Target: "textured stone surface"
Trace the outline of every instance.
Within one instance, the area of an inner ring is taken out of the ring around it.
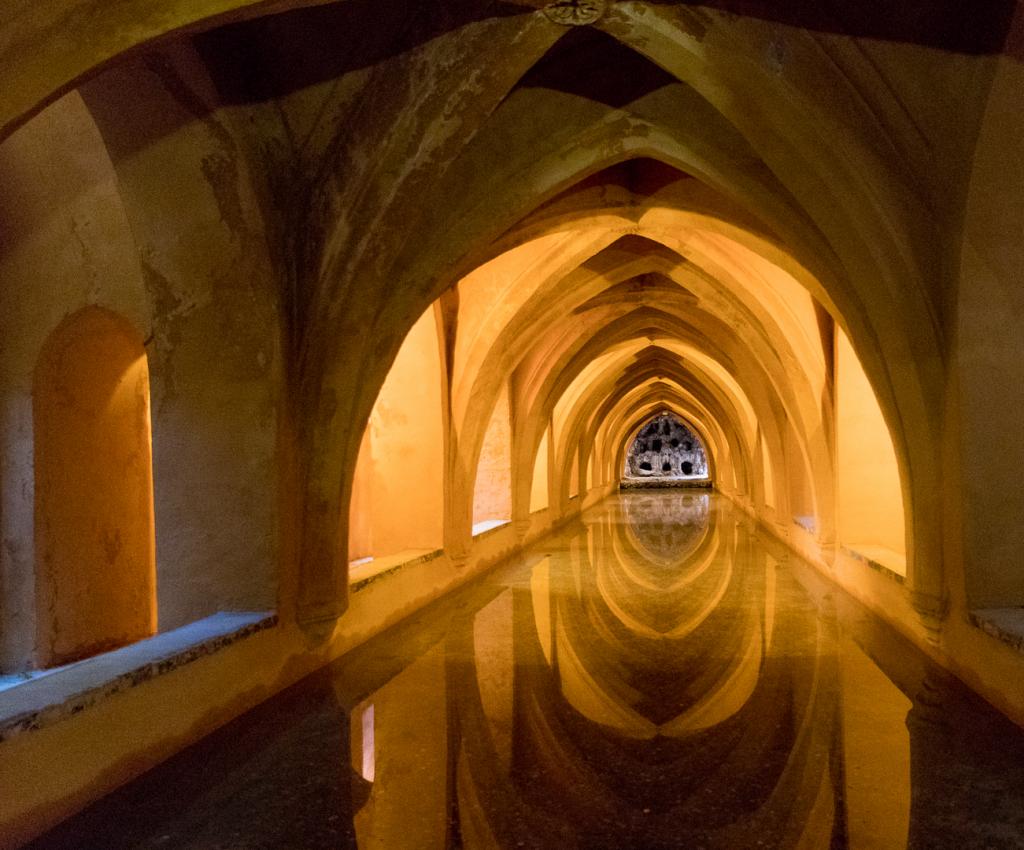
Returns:
[[[372,558],[352,568],[351,592],[356,593],[378,580],[406,569],[429,563],[440,557],[444,554],[443,550],[425,551],[410,550],[381,558]]]
[[[628,451],[626,463],[626,477],[644,479],[648,478],[671,479],[708,479],[708,465],[704,447],[701,440],[682,422],[674,416],[666,414],[657,417],[642,427]]]
[[[572,26],[584,25],[596,23],[606,11],[607,0],[559,0],[544,7],[544,13],[550,20],[561,25]]]
[[[221,613],[181,628],[87,660],[75,663],[0,692],[0,742],[22,733],[39,729],[83,710],[116,694],[210,654],[227,645],[257,632],[277,625],[277,616],[267,612]]]
[[[1020,651],[1024,651],[1024,608],[1007,608],[1003,609],[978,609],[971,612],[971,622],[983,631]]]

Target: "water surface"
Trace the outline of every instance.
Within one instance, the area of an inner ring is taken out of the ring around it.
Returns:
[[[231,850],[347,848],[390,850],[545,848],[600,850],[660,850],[670,848],[851,848],[857,850],[1024,848],[1024,734],[811,569],[756,532],[749,520],[721,496],[663,489],[612,497],[534,549],[307,679],[83,813],[34,844],[35,848]]]

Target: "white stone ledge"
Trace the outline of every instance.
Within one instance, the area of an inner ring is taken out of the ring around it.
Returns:
[[[106,698],[216,652],[220,649],[259,631],[275,626],[278,621],[275,612],[222,612],[188,625],[118,649],[40,675],[0,692],[0,742],[53,723],[89,707]]]
[[[858,546],[854,548],[843,545],[842,550],[843,554],[866,565],[902,586],[906,581],[906,562],[904,557],[893,551],[883,547],[871,546]]]
[[[350,564],[350,586],[353,593],[357,592],[376,581],[384,577],[395,573],[404,568],[433,561],[445,554],[443,549],[432,550],[420,549],[414,549],[379,558],[375,557],[361,560]]]
[[[511,524],[511,520],[507,519],[493,519],[489,520],[484,520],[474,524],[472,527],[472,538],[478,538],[496,530]]]
[[[971,611],[969,615],[972,624],[991,636],[1009,645],[1018,651],[1024,652],[1024,607],[1000,608],[978,609]]]
[[[793,516],[794,524],[801,528],[813,536],[817,534],[817,520],[815,516],[811,515]]]

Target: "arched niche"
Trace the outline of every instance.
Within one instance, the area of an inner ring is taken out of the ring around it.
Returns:
[[[477,465],[473,499],[473,533],[477,533],[511,519],[511,428],[509,391],[506,385],[496,403],[486,430]]]
[[[841,329],[837,329],[835,339],[835,387],[837,530],[839,542],[844,546],[883,564],[901,575],[906,575],[905,519],[899,469],[892,439],[873,389],[849,340]]]
[[[355,561],[388,556],[411,550],[435,550],[443,545],[443,480],[444,454],[441,361],[436,312],[433,306],[427,309],[407,335],[379,394],[365,430],[354,477],[349,519],[349,560]]]
[[[36,657],[40,667],[63,664],[151,636],[156,631],[156,582],[149,382],[148,363],[141,336],[125,318],[93,305],[70,315],[52,332],[42,348],[34,376],[33,397],[35,473],[36,596],[37,600]]]
[[[531,485],[530,501],[529,508],[531,513],[542,510],[547,509],[549,505],[549,431],[545,430],[535,456]]]

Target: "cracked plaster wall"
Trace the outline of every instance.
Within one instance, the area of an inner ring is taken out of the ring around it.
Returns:
[[[115,175],[105,149],[80,95],[71,93],[53,105],[0,146],[0,208],[5,226],[0,229],[0,390],[2,394],[2,465],[0,475],[0,527],[3,544],[0,553],[0,597],[3,613],[0,641],[0,669],[17,670],[34,666],[36,623],[34,516],[35,496],[32,399],[32,379],[45,338],[69,315],[90,304],[100,304],[130,321],[141,335],[149,325],[149,310],[143,290],[141,270]]]
[[[84,96],[111,156],[143,271],[144,286],[152,311],[150,354],[152,383],[158,591],[161,629],[173,628],[220,610],[262,609],[275,606],[277,563],[277,414],[281,361],[275,282],[258,201],[251,187],[251,175],[228,113],[215,111],[216,96],[200,61],[186,43],[116,67],[83,87]]]
[[[281,368],[279,314],[260,207],[226,116],[212,114],[212,90],[187,45],[112,70],[62,98],[0,145],[0,213],[0,377],[3,451],[0,472],[0,600],[3,607],[0,670],[19,670],[37,664],[35,583],[32,376],[45,337],[65,318],[86,305],[99,305],[127,319],[144,340],[150,365],[159,621],[161,631],[225,609],[273,608],[277,593],[277,414]]]

